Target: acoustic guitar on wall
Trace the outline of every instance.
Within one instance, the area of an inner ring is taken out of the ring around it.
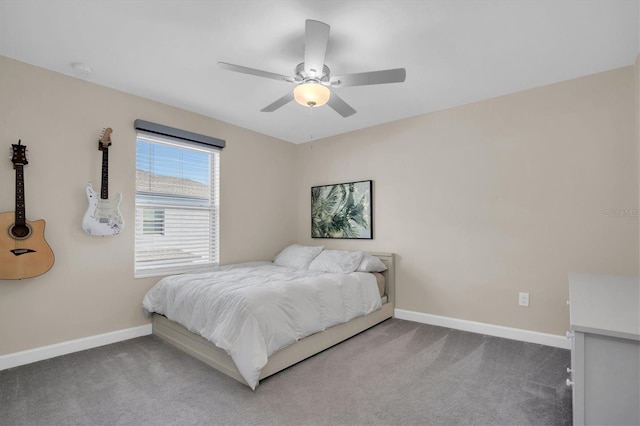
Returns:
[[[24,165],[28,164],[26,157],[26,147],[19,140],[17,144],[12,144],[13,151],[12,160],[16,174],[15,203],[15,212],[8,212],[0,213],[0,279],[20,279],[36,277],[45,273],[50,270],[54,263],[54,254],[44,237],[45,221],[42,219],[34,221],[27,221],[26,216],[24,182]]]
[[[119,206],[122,198],[121,194],[117,193],[114,198],[109,199],[108,194],[108,151],[111,144],[111,139],[112,129],[107,127],[104,131],[98,143],[98,150],[102,152],[102,173],[101,190],[99,194],[93,189],[91,182],[86,185],[86,195],[88,200],[89,206],[84,216],[82,226],[84,231],[90,235],[99,236],[106,236],[119,234],[124,228],[124,220],[119,210]]]

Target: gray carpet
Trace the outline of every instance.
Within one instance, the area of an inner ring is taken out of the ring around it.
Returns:
[[[231,425],[376,425],[474,424],[479,425],[571,425],[571,390],[565,386],[566,370],[570,363],[570,351],[464,332],[395,319],[391,319],[349,340],[262,381],[255,392],[152,336],[138,338],[0,372],[0,424],[164,425],[212,424]]]

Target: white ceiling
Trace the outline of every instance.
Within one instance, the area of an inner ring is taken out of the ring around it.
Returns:
[[[640,9],[638,0],[577,0],[377,1],[235,0],[231,1],[111,0],[0,0],[0,55],[73,76],[72,62],[84,63],[92,69],[88,81],[192,111],[294,143],[299,143],[513,92],[633,64],[640,49]],[[345,119],[328,107],[306,108],[293,102],[270,114],[259,110],[294,88],[292,84],[219,69],[218,60],[291,76],[296,65],[303,61],[305,19],[316,19],[332,26],[325,63],[334,75],[403,67],[408,71],[405,83],[332,89],[359,112]]]

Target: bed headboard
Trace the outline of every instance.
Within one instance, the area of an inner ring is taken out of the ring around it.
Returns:
[[[368,254],[378,257],[385,265],[388,269],[382,273],[385,278],[386,292],[388,298],[388,302],[393,304],[395,307],[395,261],[393,253],[377,252],[369,252]]]

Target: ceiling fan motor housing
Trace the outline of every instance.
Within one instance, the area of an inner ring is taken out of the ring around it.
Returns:
[[[305,66],[304,62],[296,65],[295,71],[296,81],[305,82],[310,80],[314,80],[322,83],[328,86],[330,77],[330,69],[325,65],[323,65],[322,74],[320,75],[316,75],[312,76],[307,74],[305,70]]]

